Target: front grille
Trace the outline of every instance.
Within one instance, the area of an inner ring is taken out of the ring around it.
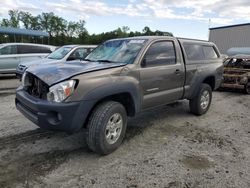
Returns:
[[[25,89],[30,95],[36,97],[36,98],[45,99],[46,101],[47,97],[47,93],[49,92],[49,86],[37,77],[32,74],[27,72],[26,76],[29,83],[28,86],[25,87]]]

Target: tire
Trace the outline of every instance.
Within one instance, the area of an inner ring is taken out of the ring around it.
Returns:
[[[191,113],[195,114],[196,115],[201,115],[205,114],[208,110],[210,106],[212,98],[212,91],[211,87],[207,84],[202,83],[197,94],[194,98],[189,101],[189,105]],[[203,98],[207,96],[207,94],[209,98]]]
[[[125,109],[123,105],[117,102],[113,101],[108,101],[100,104],[96,107],[90,116],[87,127],[87,144],[90,149],[95,152],[99,154],[104,155],[108,154],[116,150],[121,144],[124,138],[126,130],[127,124],[127,114]]]
[[[245,86],[245,92],[246,94],[250,94],[250,82],[248,82]]]

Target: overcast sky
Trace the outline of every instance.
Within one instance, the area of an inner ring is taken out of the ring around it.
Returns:
[[[0,0],[0,18],[7,17],[8,9],[16,9],[31,12],[34,16],[42,12],[53,12],[58,15],[69,21],[77,21],[83,18],[86,22],[86,27],[90,34],[114,30],[118,27],[127,26],[133,31],[141,31],[145,26],[149,26],[153,30],[158,30],[171,32],[176,36],[181,37],[196,38],[208,40],[208,29],[209,25],[213,27],[250,22],[250,4],[249,0],[56,0],[52,1],[40,0]]]

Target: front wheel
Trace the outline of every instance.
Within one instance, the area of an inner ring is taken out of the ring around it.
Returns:
[[[189,101],[189,104],[190,110],[193,114],[197,115],[201,115],[205,114],[208,110],[210,106],[212,98],[212,91],[211,87],[207,84],[201,84],[201,85],[197,94],[194,98]]]
[[[248,82],[245,86],[245,92],[246,94],[250,94],[250,82]]]
[[[88,134],[87,135],[87,143],[90,149],[95,152],[103,155],[108,154],[112,152],[118,148],[121,144],[125,135],[127,124],[127,114],[125,109],[123,105],[117,102],[113,101],[109,101],[100,104],[95,108],[90,117],[87,127]]]

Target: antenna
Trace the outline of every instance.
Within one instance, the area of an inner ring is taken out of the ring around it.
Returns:
[[[211,22],[211,18],[209,18],[208,25],[208,42],[209,40],[210,32]]]

